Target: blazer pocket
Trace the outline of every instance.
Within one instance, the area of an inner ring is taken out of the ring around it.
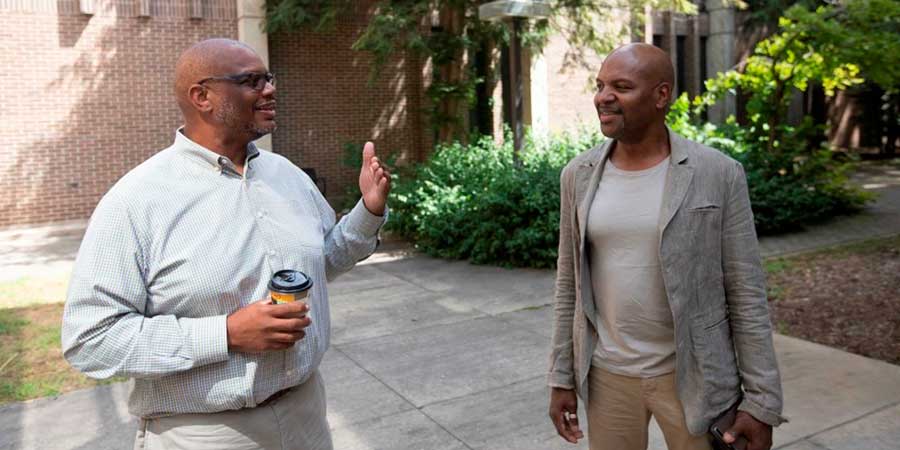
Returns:
[[[720,210],[721,208],[719,205],[711,203],[706,203],[688,207],[688,211],[692,213],[698,213],[715,212]]]

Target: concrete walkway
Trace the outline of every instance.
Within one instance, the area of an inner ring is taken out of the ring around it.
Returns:
[[[329,286],[333,321],[333,344],[322,367],[328,390],[329,417],[337,450],[402,450],[487,449],[530,450],[587,449],[586,442],[574,447],[559,440],[546,416],[547,396],[544,380],[549,350],[553,271],[510,270],[442,260],[397,251],[379,253]],[[792,421],[775,431],[775,447],[786,450],[895,450],[900,448],[900,367],[792,338],[776,335],[775,342],[782,369],[787,414]],[[136,423],[126,411],[128,384],[124,383],[0,407],[0,449],[131,449]],[[862,216],[839,219],[796,235],[762,240],[765,255],[788,254],[857,239],[900,233],[900,171],[882,169],[864,179],[884,195]],[[4,258],[0,272],[33,275],[47,269],[68,270],[82,229],[71,223],[68,228],[22,229],[0,233]],[[651,449],[666,448],[655,426],[651,438]],[[831,231],[836,227],[847,232],[841,236]]]

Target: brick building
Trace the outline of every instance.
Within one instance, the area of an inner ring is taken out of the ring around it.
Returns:
[[[334,31],[325,34],[299,33],[266,37],[260,30],[260,14],[254,15],[254,6],[231,0],[0,0],[0,57],[5,67],[0,76],[2,99],[0,106],[0,138],[5,144],[0,155],[0,227],[88,218],[100,198],[119,177],[158,151],[170,145],[182,118],[172,96],[173,68],[178,55],[190,44],[213,36],[240,39],[257,48],[278,76],[279,130],[261,144],[291,158],[298,166],[315,169],[317,176],[326,180],[329,199],[337,199],[358,172],[341,164],[345,143],[374,140],[380,151],[396,151],[404,159],[420,159],[431,144],[427,126],[422,126],[423,73],[421,61],[399,57],[389,63],[385,76],[369,85],[370,63],[366,55],[349,49],[357,34],[366,25],[369,12],[366,2],[357,2],[352,12],[339,20]]]

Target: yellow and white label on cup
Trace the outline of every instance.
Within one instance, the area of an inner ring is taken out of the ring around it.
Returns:
[[[276,292],[272,291],[270,294],[273,302],[278,304],[287,303],[293,302],[305,299],[308,295],[308,291],[292,293]]]

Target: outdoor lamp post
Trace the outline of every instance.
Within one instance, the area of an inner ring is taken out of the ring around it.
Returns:
[[[503,82],[509,82],[511,101],[506,105],[514,140],[514,157],[518,163],[518,153],[522,146],[523,134],[523,104],[521,66],[521,40],[520,35],[523,22],[529,18],[541,18],[548,17],[550,13],[550,7],[547,0],[499,0],[486,3],[479,6],[479,19],[484,20],[500,20],[511,22],[512,38],[509,47],[509,79]]]

